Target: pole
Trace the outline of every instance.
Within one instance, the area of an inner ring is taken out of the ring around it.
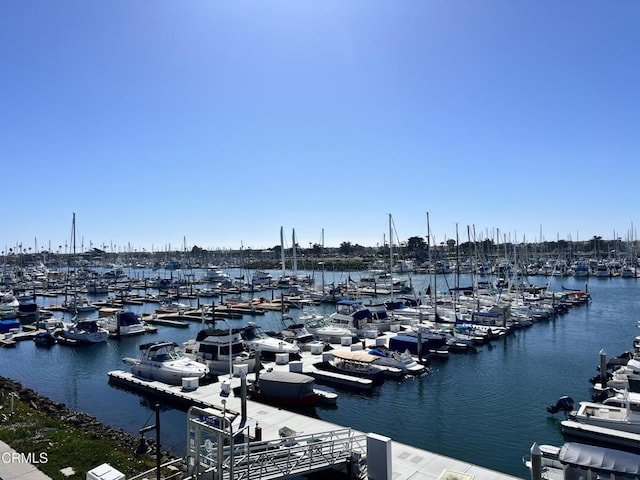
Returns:
[[[542,454],[538,444],[534,442],[531,448],[531,480],[542,480]]]
[[[600,357],[600,371],[601,389],[602,389],[606,388],[607,380],[607,366],[606,353],[604,349],[601,349],[599,353]]]
[[[159,403],[155,403],[155,410],[156,422],[155,426],[156,434],[156,479],[161,480],[160,463],[161,463],[160,440],[160,407]]]
[[[229,378],[232,378],[233,376],[232,364],[233,360],[232,355],[232,328],[229,322],[225,319],[223,319],[223,321],[228,327],[229,331],[228,336],[229,334],[229,349],[228,353],[229,363]]]

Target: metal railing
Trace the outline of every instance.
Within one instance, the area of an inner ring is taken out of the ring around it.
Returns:
[[[355,434],[350,428],[320,433],[285,437],[275,440],[236,444],[232,449],[227,446],[223,448],[223,456],[222,471],[212,477],[220,480],[266,480],[280,478],[321,470],[356,460],[357,464],[355,468],[362,468],[360,459],[366,455],[366,434]],[[216,458],[202,458],[206,464],[216,465]],[[208,468],[205,476],[209,476],[214,469]]]

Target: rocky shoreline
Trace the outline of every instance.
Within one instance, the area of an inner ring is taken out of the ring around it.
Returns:
[[[11,379],[0,376],[0,396],[1,404],[6,405],[8,394],[13,394],[21,401],[29,405],[34,409],[50,417],[70,425],[97,438],[111,441],[125,449],[134,451],[140,439],[120,429],[116,429],[102,423],[92,416],[85,413],[70,410],[66,405],[42,396],[35,391]],[[170,452],[161,450],[162,463],[177,458]],[[155,441],[151,438],[147,438],[149,444],[155,449]]]

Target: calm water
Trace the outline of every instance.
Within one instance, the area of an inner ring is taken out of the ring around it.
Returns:
[[[530,476],[522,465],[521,456],[527,455],[533,442],[559,444],[563,442],[558,420],[546,412],[546,406],[553,403],[562,395],[570,395],[577,401],[589,399],[592,392],[588,379],[595,375],[601,348],[611,357],[629,349],[636,334],[640,299],[640,280],[622,278],[579,280],[566,278],[552,281],[551,290],[559,291],[564,287],[584,289],[586,284],[592,296],[591,304],[574,307],[569,313],[520,331],[504,339],[479,348],[476,354],[452,354],[447,362],[434,362],[431,374],[397,383],[388,381],[369,396],[340,391],[337,409],[316,409],[318,418],[363,431],[383,434],[397,441],[524,478]],[[15,349],[0,349],[0,374],[11,378],[75,410],[87,412],[107,424],[137,435],[139,428],[154,422],[152,401],[108,385],[107,371],[126,368],[122,361],[124,356],[137,356],[137,344],[157,339],[173,340],[179,343],[194,337],[200,326],[194,321],[188,330],[160,326],[158,333],[134,338],[125,338],[83,348],[55,346],[50,349],[37,348],[32,342],[19,342]],[[177,454],[184,454],[186,429],[184,412],[166,407],[161,414],[162,444]],[[279,313],[269,313],[254,320],[273,330],[279,327]],[[415,287],[424,289],[429,279],[424,276],[416,276],[411,279]],[[543,277],[531,278],[532,283],[541,284],[547,282]],[[40,304],[54,303],[60,299],[39,299]],[[139,313],[153,306],[131,308]]]

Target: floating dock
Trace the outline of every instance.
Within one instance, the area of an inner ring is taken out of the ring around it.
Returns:
[[[203,385],[195,385],[191,382],[176,386],[137,377],[130,372],[122,370],[116,370],[108,373],[109,382],[114,386],[153,397],[185,409],[192,407],[211,409],[231,418],[240,419],[250,435],[258,437],[256,427],[260,430],[260,439],[268,441],[282,441],[284,437],[299,437],[319,435],[325,435],[329,432],[337,432],[345,429],[345,427],[271,405],[258,402],[242,396],[235,396],[234,391],[242,390],[242,379],[237,376],[224,375],[219,377],[219,381]],[[514,480],[518,477],[494,471],[462,461],[423,450],[388,439],[390,446],[390,461],[393,480],[451,480],[455,479],[474,480]],[[319,356],[306,353],[301,361],[307,374],[312,363],[319,360]],[[289,369],[289,364],[277,363],[263,363],[264,367],[278,369]],[[354,436],[380,436],[372,432],[368,433],[353,431]],[[247,381],[255,378],[254,374],[247,374]],[[338,397],[337,405],[339,409],[340,401]]]

